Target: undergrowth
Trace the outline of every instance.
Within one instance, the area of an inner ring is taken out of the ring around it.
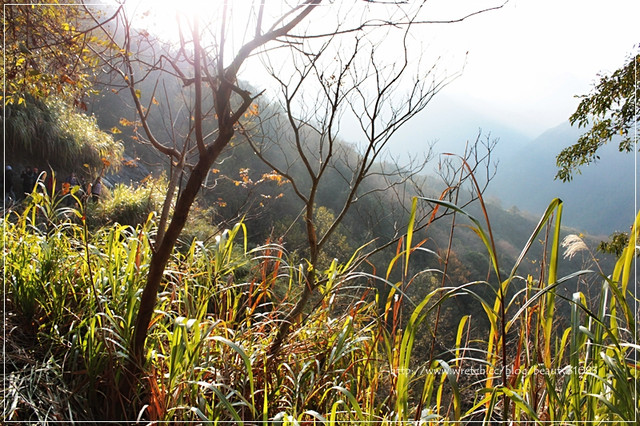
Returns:
[[[57,195],[34,194],[22,210],[8,213],[3,220],[5,335],[4,421],[61,421],[86,423],[117,418],[127,412],[132,422],[199,421],[205,424],[231,420],[238,424],[336,424],[340,423],[391,424],[401,421],[436,424],[512,421],[516,423],[634,422],[640,411],[636,394],[638,379],[636,314],[632,278],[640,214],[636,220],[628,244],[610,274],[582,270],[565,277],[557,277],[561,246],[559,231],[563,203],[553,200],[507,277],[501,277],[488,216],[483,223],[454,206],[437,200],[425,200],[464,216],[485,244],[494,268],[493,280],[482,279],[430,291],[413,301],[403,290],[420,276],[442,274],[433,270],[409,276],[411,256],[422,245],[413,243],[412,223],[403,242],[382,277],[367,269],[365,246],[348,259],[334,260],[326,270],[318,271],[319,292],[275,358],[267,351],[280,322],[295,303],[304,284],[304,268],[281,245],[270,243],[249,249],[245,226],[241,223],[205,241],[186,242],[173,254],[150,328],[145,373],[135,401],[124,401],[118,392],[127,362],[134,321],[153,246],[155,215],[135,227],[115,223],[89,233],[83,204],[78,199],[72,208]],[[491,326],[486,336],[472,335],[473,318],[463,314],[457,325],[456,344],[445,352],[426,357],[413,351],[417,339],[429,338],[416,332],[431,319],[441,304],[456,297],[473,297],[482,307]],[[532,245],[545,233],[549,249],[541,279],[518,276],[518,266]],[[556,290],[587,274],[599,277],[600,293],[590,299],[578,290],[568,299]],[[563,297],[571,307],[568,321],[558,322],[556,304]],[[584,249],[577,238],[564,242],[573,250]],[[400,271],[401,281],[393,281],[393,271]]]

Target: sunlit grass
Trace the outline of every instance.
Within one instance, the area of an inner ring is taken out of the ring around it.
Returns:
[[[88,233],[81,202],[77,209],[67,208],[58,195],[34,194],[29,205],[3,219],[8,336],[7,375],[4,420],[83,421],[111,418],[133,406],[137,407],[135,417],[149,421],[171,420],[212,422],[230,420],[240,424],[260,424],[279,419],[283,424],[360,422],[364,424],[392,424],[398,421],[417,421],[422,424],[448,424],[472,421],[556,422],[570,424],[582,420],[594,423],[633,421],[640,411],[635,393],[639,372],[634,360],[637,334],[630,281],[640,222],[638,215],[629,243],[609,276],[600,275],[600,293],[591,299],[576,290],[569,299],[556,290],[590,271],[578,271],[566,277],[557,277],[557,263],[562,262],[559,233],[561,201],[552,202],[506,278],[499,282],[480,280],[426,292],[414,301],[401,291],[420,275],[441,273],[435,270],[408,276],[413,248],[408,230],[409,249],[398,252],[381,278],[366,270],[359,254],[318,272],[319,295],[284,341],[282,349],[275,358],[267,351],[280,322],[292,307],[304,283],[303,268],[277,243],[249,249],[246,228],[242,223],[204,242],[195,239],[176,250],[168,266],[149,333],[144,381],[134,402],[123,401],[118,391],[127,361],[138,302],[152,250],[154,231],[153,215],[136,227],[115,224]],[[414,350],[421,325],[426,324],[438,306],[455,297],[471,297],[482,306],[490,325],[488,337],[472,338],[469,331],[476,319],[464,314],[455,326],[455,346],[431,360]],[[518,276],[518,268],[531,246],[546,234],[549,249],[543,281]],[[491,258],[496,258],[489,232],[480,222],[459,209],[484,243]],[[558,299],[570,305],[570,317],[561,319],[555,305]],[[403,282],[391,282],[397,274]]]

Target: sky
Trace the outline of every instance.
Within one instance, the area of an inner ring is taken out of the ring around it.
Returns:
[[[422,26],[416,36],[425,47],[427,53],[440,60],[439,70],[449,74],[459,72],[464,64],[463,74],[438,95],[475,110],[481,111],[483,115],[509,126],[526,136],[532,138],[568,119],[579,103],[575,96],[589,93],[599,72],[609,73],[622,66],[628,54],[638,50],[640,35],[637,19],[640,14],[640,0],[509,0],[501,9],[477,15],[456,24]],[[209,13],[219,13],[219,2],[198,0],[155,0],[153,9],[160,28],[166,28],[174,18],[173,8],[179,8],[188,13],[197,13],[204,17]],[[429,0],[426,5],[426,15],[432,19],[456,18],[480,9],[501,4],[503,0]],[[236,0],[232,3],[240,15],[245,13],[241,7],[252,5],[252,0]],[[256,81],[260,74],[251,74],[251,66],[240,75]],[[267,0],[272,8],[275,2],[284,5],[286,0]],[[134,4],[141,0],[127,0]],[[390,48],[389,56],[396,53]],[[238,30],[244,33],[246,27]]]
[[[599,72],[609,73],[621,67],[629,54],[638,50],[640,35],[637,19],[640,14],[640,1],[634,0],[583,1],[575,0],[511,0],[502,9],[474,17],[458,26],[439,27],[439,43],[449,46],[452,52],[469,52],[463,75],[446,89],[445,93],[509,124],[531,138],[566,120],[575,109],[579,101],[575,96],[590,93]]]

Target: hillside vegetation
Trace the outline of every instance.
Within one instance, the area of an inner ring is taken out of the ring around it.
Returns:
[[[433,22],[425,2],[328,2],[308,0],[296,6],[275,2],[225,2],[207,18],[181,10],[177,12],[173,42],[147,21],[162,18],[152,10],[131,10],[125,5],[63,5],[55,0],[42,5],[7,4],[2,13],[6,26],[3,108],[6,143],[2,223],[3,259],[3,423],[72,424],[235,424],[258,425],[418,424],[616,424],[635,421],[640,415],[636,277],[640,216],[626,220],[630,231],[599,247],[597,239],[563,226],[568,205],[554,195],[535,202],[537,216],[501,207],[500,200],[487,196],[495,175],[496,141],[480,133],[460,149],[438,154],[432,150],[400,160],[388,155],[392,142],[458,74],[441,70],[424,49],[418,30]],[[579,143],[565,161],[573,174],[592,152]],[[263,90],[240,78],[249,67],[261,67]],[[502,8],[501,4],[438,23],[454,23]],[[340,125],[357,123],[348,141]],[[636,112],[620,123],[628,133]],[[598,213],[613,217],[620,204]],[[537,188],[521,186],[528,199]],[[435,176],[424,173],[434,163]]]
[[[367,247],[361,247],[349,258],[336,259],[319,272],[322,285],[313,305],[285,341],[285,348],[274,358],[268,353],[269,341],[304,283],[295,256],[278,243],[249,247],[246,226],[241,222],[208,241],[188,240],[173,253],[153,319],[147,363],[148,391],[138,397],[145,401],[138,418],[149,420],[230,420],[252,424],[278,420],[289,423],[312,421],[329,424],[358,421],[370,423],[416,420],[437,423],[503,418],[505,407],[513,421],[626,421],[639,414],[634,392],[639,372],[632,360],[636,332],[634,302],[627,297],[635,246],[629,245],[611,271],[593,272],[578,269],[567,276],[556,276],[562,260],[559,227],[562,204],[555,201],[522,248],[523,254],[546,234],[548,248],[539,279],[518,276],[521,259],[504,267],[500,286],[479,278],[440,287],[443,272],[435,268],[411,272],[414,259],[423,249],[409,228],[396,256],[391,257],[386,271],[372,271],[363,260]],[[5,366],[11,386],[5,390],[5,420],[60,420],[88,422],[114,416],[120,409],[119,392],[136,303],[148,264],[154,232],[154,216],[136,227],[114,224],[88,231],[86,206],[64,207],[65,197],[34,193],[22,212],[10,212],[4,219],[7,349]],[[457,306],[469,297],[485,312],[457,316],[450,346],[429,351],[429,330],[433,330],[434,313],[452,303]],[[600,285],[587,297],[586,288],[576,288],[566,297],[559,292],[571,279],[593,274]],[[495,252],[486,225],[473,218],[471,223],[496,269],[501,247]],[[562,244],[571,255],[587,249],[580,237],[572,236]],[[565,299],[570,316],[560,319],[557,307]],[[502,375],[509,386],[495,384]],[[395,271],[402,277],[397,282],[391,278]],[[554,226],[546,220],[556,215]]]

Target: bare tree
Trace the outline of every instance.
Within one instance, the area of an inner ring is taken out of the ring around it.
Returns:
[[[307,184],[291,180],[295,193],[304,203],[310,265],[316,264],[320,252],[354,203],[363,195],[363,183],[372,173],[381,153],[397,130],[424,108],[431,99],[452,77],[436,78],[432,67],[419,71],[408,45],[414,28],[418,24],[459,22],[479,12],[448,20],[423,19],[425,2],[410,5],[366,2],[346,11],[340,2],[324,4],[322,0],[307,0],[291,7],[282,3],[256,2],[251,11],[234,23],[232,14],[235,3],[223,2],[218,19],[200,23],[197,17],[183,17],[178,20],[179,38],[177,45],[165,49],[145,31],[138,30],[122,7],[115,22],[100,27],[108,41],[102,50],[96,50],[109,72],[116,76],[134,104],[140,133],[156,149],[169,158],[173,168],[162,218],[138,312],[130,350],[130,363],[122,391],[130,398],[141,377],[147,333],[165,268],[197,195],[211,168],[241,126],[240,122],[260,95],[238,80],[240,70],[255,53],[263,58],[269,72],[279,85],[286,114],[285,121],[292,131],[297,156],[308,176]],[[340,162],[350,171],[343,176],[348,189],[333,223],[320,236],[314,219],[316,198],[319,186],[329,169]],[[185,89],[183,113],[167,114],[166,139],[152,126],[150,118],[164,85],[158,75],[176,80]],[[344,113],[356,116],[363,136],[357,157],[340,157],[337,139]],[[314,267],[307,269],[307,284],[298,303],[278,331],[271,348],[276,353],[296,314],[301,312],[317,284]],[[402,53],[398,58],[385,58],[377,49],[379,40],[396,36]],[[253,148],[282,175],[288,177],[290,163],[278,166],[269,159],[266,145],[256,141]],[[273,50],[287,48],[286,62],[294,66],[289,68],[269,64]],[[173,214],[169,214],[179,174],[188,170],[188,178],[175,203]],[[142,82],[156,78],[153,89],[142,92]],[[238,25],[246,29],[239,44],[234,32]],[[323,19],[332,14],[337,24],[330,28]],[[412,77],[411,85],[406,87],[406,79]],[[180,128],[180,135],[171,131]]]
[[[119,75],[131,94],[144,134],[156,149],[169,157],[179,170],[184,164],[189,144],[185,141],[182,151],[157,139],[149,125],[149,111],[154,105],[154,93],[146,94],[147,104],[144,104],[133,62],[144,57],[142,52],[151,53],[147,69],[160,70],[174,76],[186,87],[193,91],[193,98],[188,98],[190,109],[187,140],[193,138],[196,148],[195,162],[190,169],[190,175],[178,198],[166,231],[158,240],[151,260],[146,284],[142,294],[130,351],[129,375],[123,383],[124,396],[131,397],[140,377],[143,366],[145,342],[158,291],[167,262],[186,221],[191,207],[212,165],[234,135],[237,123],[257,97],[239,86],[237,75],[242,65],[255,49],[286,36],[315,9],[321,0],[307,0],[300,5],[293,7],[269,26],[263,19],[265,4],[258,6],[256,18],[248,18],[254,27],[254,36],[233,52],[228,52],[233,46],[226,44],[229,30],[226,26],[226,16],[230,8],[229,3],[224,3],[220,28],[217,30],[207,25],[201,28],[197,17],[187,23],[189,32],[180,30],[180,47],[173,53],[151,51],[157,45],[140,32],[134,42],[135,28],[122,8],[118,21],[119,27],[102,27],[109,41],[109,49],[99,53],[111,71]],[[215,121],[214,129],[209,134],[205,134],[205,126]],[[205,105],[206,90],[211,98],[211,106],[208,110]],[[174,189],[170,185],[167,200],[171,199]],[[215,43],[202,45],[211,36]]]
[[[285,69],[265,56],[266,67],[279,89],[278,105],[283,114],[273,116],[250,129],[244,127],[242,133],[261,160],[291,183],[295,195],[302,201],[308,253],[304,287],[295,305],[284,318],[270,347],[270,355],[277,354],[289,330],[302,313],[313,292],[321,283],[317,275],[319,258],[331,237],[350,211],[360,200],[375,193],[395,193],[402,208],[408,209],[405,189],[410,181],[421,191],[415,183],[431,157],[430,151],[421,159],[402,166],[397,162],[383,164],[389,142],[400,128],[424,109],[436,94],[460,74],[438,75],[437,63],[424,67],[420,58],[413,58],[409,40],[420,16],[421,8],[417,8],[409,15],[405,14],[398,29],[382,25],[355,31],[347,40],[337,35],[345,32],[338,26],[320,42],[314,35],[301,34],[288,46],[292,66]],[[338,207],[330,225],[321,230],[317,223],[317,196],[328,185],[333,185],[334,202]],[[346,116],[351,117],[360,132],[359,141],[347,149],[338,134]],[[455,184],[448,182],[448,174],[458,175],[464,166],[460,164],[442,175],[448,189],[445,195],[450,198],[459,191],[468,177],[468,173]],[[387,58],[381,44],[386,37],[395,37],[395,57]],[[488,157],[478,158],[477,140],[472,150],[474,167],[488,163]],[[418,228],[434,221],[430,212],[423,212],[418,220]],[[452,167],[450,162],[445,162],[447,169]],[[390,240],[397,241],[400,233]],[[472,193],[469,201],[477,197]]]

